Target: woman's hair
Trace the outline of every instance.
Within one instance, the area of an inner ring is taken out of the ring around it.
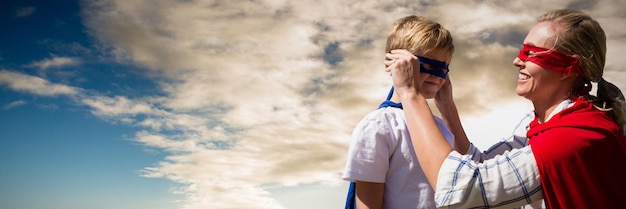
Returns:
[[[389,52],[394,49],[405,49],[411,52],[416,53],[421,56],[436,51],[443,50],[451,56],[454,51],[454,48],[452,36],[450,32],[438,23],[421,16],[410,15],[399,19],[394,22],[388,33],[386,47],[386,52]]]
[[[579,56],[579,60],[580,66],[584,75],[578,77],[572,89],[572,93],[576,94],[586,88],[589,88],[589,81],[598,83],[597,95],[593,96],[585,93],[587,95],[581,95],[593,102],[597,109],[609,112],[611,116],[618,124],[626,136],[624,96],[618,87],[602,79],[606,56],[606,36],[602,28],[599,23],[586,14],[580,11],[568,9],[561,9],[548,12],[538,18],[538,22],[548,21],[554,24],[556,35],[553,39],[554,43],[554,49],[563,53]]]

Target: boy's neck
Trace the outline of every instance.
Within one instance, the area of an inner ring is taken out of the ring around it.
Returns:
[[[393,102],[398,103],[400,103],[401,102],[397,94],[393,93],[393,94],[390,100]]]

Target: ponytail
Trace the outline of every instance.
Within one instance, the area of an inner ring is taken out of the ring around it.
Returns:
[[[596,108],[605,111],[609,112],[611,116],[617,123],[622,131],[624,136],[626,136],[626,124],[625,120],[626,116],[626,105],[625,98],[621,91],[618,87],[600,77],[598,84],[597,96],[598,100],[594,104]]]

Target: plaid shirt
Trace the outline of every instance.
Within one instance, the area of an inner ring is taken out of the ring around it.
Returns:
[[[537,165],[525,134],[529,123],[533,119],[534,113],[529,113],[517,126],[513,136],[509,137],[494,145],[485,152],[481,152],[472,144],[466,156],[455,151],[451,152],[443,164],[439,172],[435,199],[437,207],[450,208],[512,208],[516,207],[531,208],[543,208],[543,194]]]

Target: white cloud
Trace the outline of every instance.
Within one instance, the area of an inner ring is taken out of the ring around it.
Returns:
[[[150,104],[136,100],[132,100],[122,96],[117,96],[113,98],[101,96],[97,96],[93,97],[87,97],[82,100],[82,103],[91,107],[95,115],[106,116],[134,115],[148,114],[154,112],[154,111]]]
[[[32,15],[37,9],[35,7],[29,6],[30,7],[26,7],[18,9],[15,13],[16,16],[19,17],[24,17]]]
[[[121,60],[130,60],[168,77],[175,82],[160,83],[168,97],[152,100],[169,113],[156,118],[150,116],[138,123],[150,129],[137,134],[136,139],[146,145],[169,151],[171,155],[158,165],[145,169],[145,176],[166,178],[184,184],[178,191],[187,195],[187,208],[280,208],[262,186],[271,183],[288,186],[321,182],[336,184],[340,182],[339,173],[344,165],[350,130],[366,112],[375,108],[379,99],[383,99],[389,87],[382,66],[382,42],[388,21],[377,21],[370,15],[363,17],[349,15],[350,6],[327,1],[313,7],[307,2],[225,2],[205,5],[201,2],[171,5],[165,2],[151,3],[151,9],[120,1],[110,2],[115,10],[107,10],[117,15],[110,15],[96,11],[90,12],[97,16],[87,17],[93,34],[106,41]],[[343,54],[343,62],[335,66],[323,59],[325,47],[338,42],[338,48]],[[363,28],[363,31],[343,30],[346,25]],[[362,95],[350,96],[352,91],[362,91]],[[115,114],[121,112],[103,111]]]
[[[33,67],[41,69],[47,69],[49,68],[69,66],[76,65],[80,64],[80,62],[77,58],[65,57],[59,57],[53,56],[52,58],[39,61],[32,63],[27,66],[32,67]]]
[[[27,102],[23,100],[16,100],[18,101],[14,101],[7,104],[3,106],[2,110],[7,110],[15,108],[27,104]]]
[[[47,81],[39,77],[24,74],[6,70],[0,70],[0,84],[5,85],[14,90],[24,92],[45,96],[68,95],[74,95],[79,93],[79,89],[69,86],[61,84],[54,84]]]

